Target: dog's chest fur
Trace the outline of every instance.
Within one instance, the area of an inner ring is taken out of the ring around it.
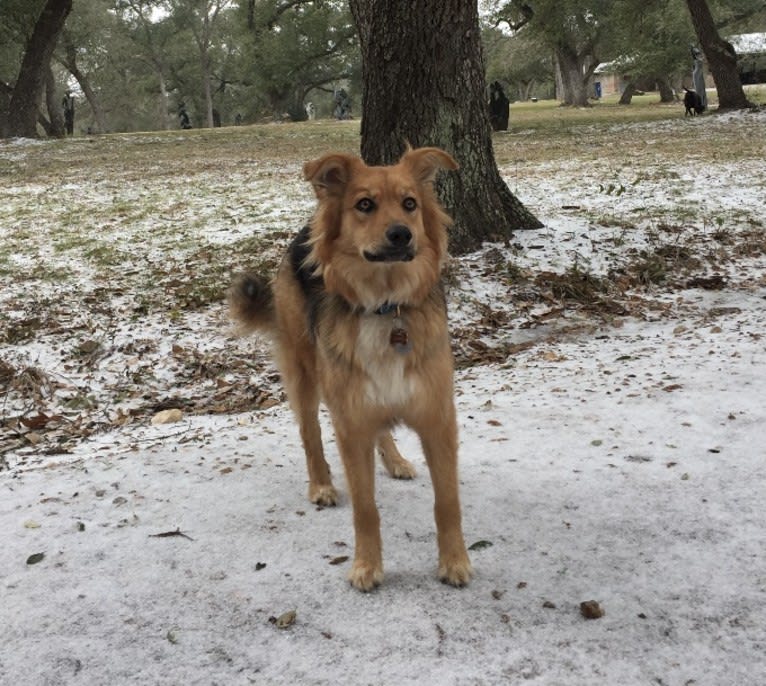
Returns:
[[[407,374],[407,353],[396,352],[390,342],[392,319],[388,316],[374,314],[360,317],[359,329],[355,352],[357,361],[367,377],[365,385],[366,398],[371,404],[386,407],[394,407],[406,404],[413,394],[415,381],[411,374]]]

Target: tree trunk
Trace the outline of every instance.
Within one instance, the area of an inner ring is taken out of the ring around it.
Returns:
[[[37,116],[45,85],[46,75],[54,48],[67,17],[72,8],[72,0],[47,0],[45,5],[36,23],[26,49],[10,103],[6,135],[33,138],[37,136]]]
[[[555,49],[555,55],[559,73],[562,92],[559,97],[565,105],[580,107],[589,107],[587,84],[588,80],[583,73],[583,58],[572,47],[565,45],[557,45]]]
[[[453,155],[460,164],[460,171],[443,175],[438,182],[439,196],[455,222],[449,236],[452,253],[465,253],[476,249],[485,241],[507,240],[514,230],[540,228],[541,224],[510,191],[500,176],[493,155],[476,0],[414,0],[407,2],[392,0],[349,0],[360,39],[363,71],[362,126],[361,154],[368,164],[388,164],[398,160],[408,142],[415,147],[430,145],[441,147]]]
[[[214,128],[213,100],[212,93],[211,76],[210,59],[207,52],[201,56],[201,61],[203,84],[203,93],[205,101],[206,119],[208,128]]]
[[[715,83],[719,102],[719,109],[743,109],[755,106],[747,98],[743,90],[737,64],[736,53],[732,45],[721,38],[716,28],[713,18],[706,0],[686,0],[686,4],[689,10],[694,28]]]
[[[86,74],[81,71],[77,62],[77,51],[75,46],[70,37],[65,35],[65,57],[61,62],[77,81],[90,107],[96,123],[96,129],[98,133],[104,133],[108,132],[106,117],[100,101]]]
[[[619,100],[618,104],[623,105],[630,105],[632,100],[633,95],[637,92],[636,84],[632,81],[629,81],[626,86]]]
[[[663,103],[674,103],[678,98],[670,84],[669,78],[663,77],[658,77],[656,80],[656,84],[660,94],[660,101]]]
[[[0,79],[0,138],[6,136],[5,132],[7,128],[8,117],[10,101],[13,93],[13,88]]]
[[[55,77],[49,63],[46,73],[46,82],[45,86],[46,106],[48,114],[50,128],[46,131],[49,136],[64,138],[65,132],[64,119],[61,106],[61,99],[56,87]]]

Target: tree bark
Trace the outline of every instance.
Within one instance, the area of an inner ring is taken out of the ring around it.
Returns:
[[[46,75],[54,48],[67,17],[72,8],[72,0],[47,0],[45,5],[36,23],[26,49],[10,102],[6,136],[13,136],[33,138],[37,136],[37,116],[45,85]]]
[[[631,105],[633,95],[637,92],[637,87],[633,81],[629,81],[626,86],[619,100],[618,104],[623,105]]]
[[[87,75],[81,71],[77,62],[77,50],[71,38],[65,35],[65,48],[64,52],[65,56],[61,62],[77,81],[90,107],[96,123],[96,129],[99,134],[108,132],[106,116],[98,96],[95,91]]]
[[[452,253],[464,253],[477,249],[483,241],[507,240],[514,230],[540,228],[541,224],[510,191],[500,176],[493,155],[476,0],[414,0],[407,2],[392,0],[350,0],[350,6],[359,35],[362,55],[363,78],[361,155],[368,164],[390,164],[399,158],[408,143],[415,147],[430,145],[441,147],[454,156],[460,164],[460,171],[442,175],[438,182],[439,196],[455,222],[449,236]]]
[[[557,64],[563,92],[560,96],[565,105],[580,107],[589,107],[587,86],[590,74],[584,75],[584,56],[580,55],[572,46],[561,44],[556,46],[555,51],[556,64]]]
[[[169,113],[169,104],[168,106],[169,99],[167,87],[163,70],[161,65],[157,64],[155,66],[157,72],[159,88],[158,103],[158,112],[159,118],[162,123],[162,129],[169,130],[172,128]]]
[[[686,0],[686,4],[689,10],[694,28],[715,83],[719,102],[719,109],[742,109],[754,107],[753,103],[748,100],[743,89],[737,65],[736,53],[732,45],[720,37],[708,5],[707,0]]]
[[[656,84],[660,94],[660,101],[663,103],[672,103],[678,100],[677,94],[675,94],[668,78],[664,77],[658,77],[656,80]]]
[[[56,87],[55,77],[49,62],[46,72],[46,82],[45,86],[46,106],[48,114],[50,128],[47,132],[49,136],[63,138],[65,134],[65,129],[64,120],[59,93]]]

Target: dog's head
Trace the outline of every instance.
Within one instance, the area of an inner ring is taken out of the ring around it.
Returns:
[[[451,221],[435,197],[433,183],[439,169],[454,170],[459,166],[450,155],[437,148],[407,149],[398,163],[391,166],[367,166],[359,157],[343,154],[331,154],[304,165],[305,178],[312,184],[319,202],[311,227],[312,250],[308,259],[324,278],[326,290],[339,294],[353,305],[371,309],[388,302],[413,303],[425,298],[437,281],[447,250],[447,228]]]

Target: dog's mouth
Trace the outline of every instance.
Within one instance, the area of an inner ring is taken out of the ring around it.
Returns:
[[[380,262],[387,263],[412,261],[415,256],[414,250],[410,247],[404,248],[388,248],[375,252],[363,251],[364,258],[368,261],[373,262]]]

